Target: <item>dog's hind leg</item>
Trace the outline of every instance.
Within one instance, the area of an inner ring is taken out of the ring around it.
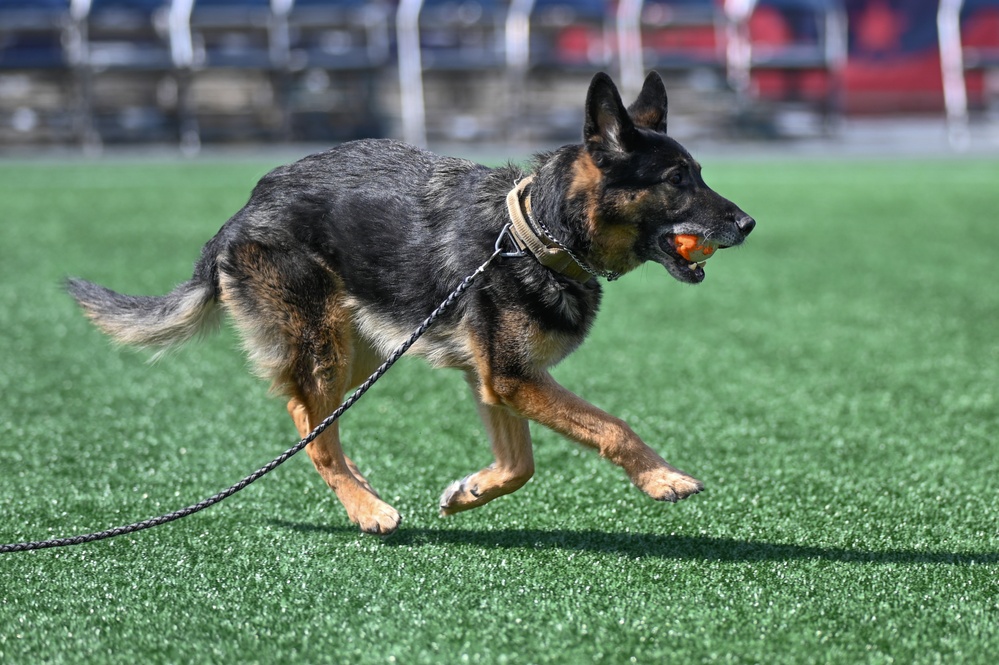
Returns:
[[[337,298],[330,298],[324,316],[311,322],[302,332],[297,348],[299,352],[290,377],[291,393],[288,410],[303,438],[341,403],[350,378],[354,347],[347,313],[336,305]],[[314,466],[344,506],[350,519],[365,532],[385,535],[394,532],[402,520],[397,511],[381,499],[350,459],[344,455],[340,442],[338,422],[334,422],[305,448]]]
[[[311,433],[312,429],[308,415],[308,411],[304,403],[298,398],[292,398],[287,405],[288,412],[292,419],[300,436],[304,438]],[[360,471],[356,464],[344,453],[343,457],[347,467],[361,485],[366,489],[376,496],[380,496],[378,494]],[[336,428],[339,423],[335,423],[330,426]]]
[[[305,437],[338,406],[350,381],[355,350],[349,313],[343,305],[341,286],[335,274],[306,255],[253,243],[245,243],[231,248],[221,265],[220,283],[223,303],[232,315],[258,372],[272,381],[273,388],[289,395],[288,410],[301,436]],[[395,530],[402,521],[397,511],[380,499],[341,448],[337,423],[333,424],[305,448],[313,464],[344,506],[350,519],[367,533],[388,534]]]
[[[351,521],[358,524],[363,532],[386,535],[396,530],[402,520],[399,513],[380,498],[352,461],[343,454],[339,438],[338,423],[334,422],[315,440],[305,448],[314,466],[344,506]],[[288,402],[288,410],[300,434],[303,438],[339,405],[342,389],[334,399],[303,396],[295,396]]]
[[[493,464],[450,485],[444,492],[440,501],[441,515],[449,515],[480,506],[498,497],[512,492],[520,488],[532,477],[534,470],[533,454],[528,421],[505,407],[485,404],[480,398],[477,379],[470,376],[468,380],[474,394],[479,412],[487,430],[495,460]]]

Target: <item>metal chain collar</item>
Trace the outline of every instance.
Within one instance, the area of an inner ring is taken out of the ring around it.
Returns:
[[[525,208],[528,218],[533,225],[540,230],[561,250],[567,254],[584,270],[591,275],[597,277],[603,277],[609,281],[613,281],[619,278],[622,273],[595,268],[582,259],[567,246],[555,236],[549,228],[539,219],[533,213],[532,206],[528,205]]]

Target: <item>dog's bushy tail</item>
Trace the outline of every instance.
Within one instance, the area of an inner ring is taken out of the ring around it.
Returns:
[[[199,334],[216,330],[221,316],[214,288],[210,281],[195,278],[179,285],[166,296],[133,296],[121,294],[96,284],[78,278],[68,278],[65,283],[66,289],[82,308],[85,314],[94,324],[118,343],[157,349],[159,355]]]

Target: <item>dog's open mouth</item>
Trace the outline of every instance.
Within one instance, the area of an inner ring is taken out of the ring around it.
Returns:
[[[662,262],[669,272],[680,281],[698,283],[704,280],[705,276],[704,267],[707,261],[717,250],[727,248],[728,246],[692,234],[666,234],[660,238],[659,245],[668,260]]]

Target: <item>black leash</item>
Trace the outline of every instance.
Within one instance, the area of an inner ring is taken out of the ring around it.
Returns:
[[[471,274],[466,277],[420,325],[338,408],[295,445],[270,462],[228,488],[200,502],[170,513],[138,522],[101,531],[69,537],[30,542],[13,543],[0,545],[0,554],[82,544],[112,538],[168,523],[195,513],[218,503],[236,493],[276,468],[303,449],[314,440],[365,394],[426,331],[433,322],[441,315],[470,287],[472,283],[492,262],[497,256],[512,257],[525,256],[523,252],[504,251],[501,246],[505,238],[509,237],[509,223],[503,229],[496,241],[493,254]]]

